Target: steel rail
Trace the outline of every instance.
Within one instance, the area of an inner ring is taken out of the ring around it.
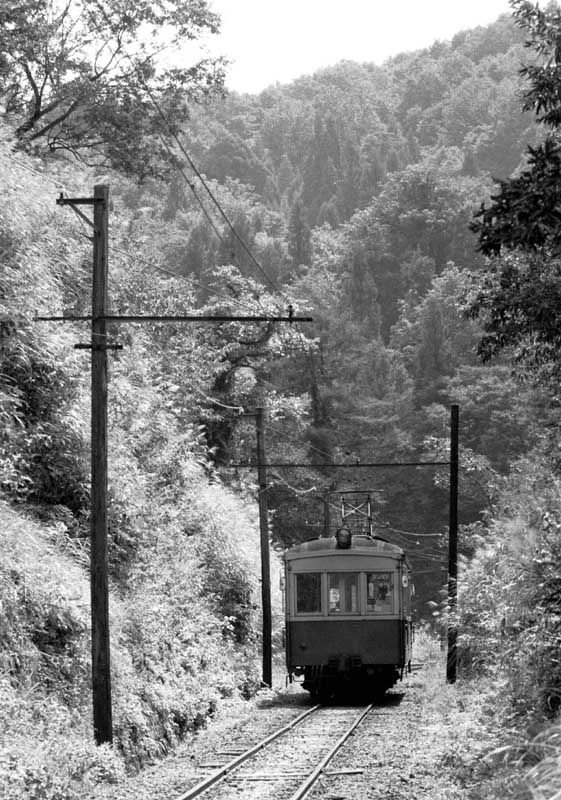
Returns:
[[[221,780],[238,766],[273,741],[297,726],[303,721],[321,708],[321,705],[316,705],[306,711],[294,719],[289,724],[278,730],[222,767],[216,772],[179,796],[174,800],[190,800],[198,796]]]
[[[333,758],[347,740],[373,707],[372,703],[365,708],[347,730],[340,738],[331,750],[326,755],[319,764],[289,799],[290,800],[301,800],[306,796],[317,781],[327,765]]]

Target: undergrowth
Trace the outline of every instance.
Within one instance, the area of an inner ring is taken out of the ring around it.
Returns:
[[[131,571],[127,590],[113,588],[110,601],[114,747],[95,747],[92,736],[89,653],[89,583],[82,559],[61,549],[62,525],[43,526],[2,503],[0,507],[0,536],[3,558],[0,564],[0,795],[3,800],[75,800],[101,781],[118,781],[125,770],[133,770],[171,750],[187,732],[204,725],[223,697],[250,696],[259,686],[256,655],[257,528],[240,501],[219,486],[207,487],[199,475],[198,502],[192,498],[183,522],[197,532],[190,536],[172,526],[161,536],[146,540],[137,568]],[[198,516],[208,512],[211,497],[222,500],[221,512],[210,513],[214,525],[206,535],[198,529]]]
[[[511,797],[519,800],[556,797],[561,783],[561,736],[557,722],[561,698],[561,661],[559,657],[561,637],[561,485],[547,458],[519,461],[506,480],[493,513],[474,535],[473,526],[469,533],[476,536],[474,557],[461,565],[459,595],[459,659],[461,679],[470,681],[475,687],[482,682],[486,687],[488,702],[497,731],[510,730],[512,735],[502,748],[491,748],[487,758],[495,772],[483,781],[481,793],[473,794],[478,800]]]
[[[85,240],[79,223],[62,213],[54,201],[61,185],[78,196],[89,194],[94,175],[60,160],[41,173],[42,164],[23,154],[13,160],[10,133],[0,125],[0,144],[5,192],[0,217],[0,429],[0,792],[1,800],[74,800],[99,780],[114,780],[171,750],[186,733],[204,724],[222,698],[253,695],[259,685],[257,662],[259,539],[252,486],[242,498],[225,488],[212,467],[200,409],[221,367],[213,348],[198,341],[195,331],[153,325],[118,329],[123,350],[110,353],[108,537],[114,746],[97,748],[93,744],[91,713],[89,565],[89,385],[87,363],[72,347],[81,333],[73,327],[34,321],[35,314],[87,314],[91,301],[91,243]],[[111,304],[125,312],[185,313],[195,300],[186,280],[145,274],[145,269],[118,258],[118,246],[111,264]],[[112,235],[128,241],[130,217],[122,202],[112,210]]]

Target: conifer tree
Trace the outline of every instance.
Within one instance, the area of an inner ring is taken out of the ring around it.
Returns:
[[[292,262],[295,266],[306,265],[310,263],[311,253],[311,232],[303,202],[301,197],[298,197],[291,210],[288,229],[288,251]]]

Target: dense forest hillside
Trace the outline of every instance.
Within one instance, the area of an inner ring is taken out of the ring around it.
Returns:
[[[243,351],[244,364],[250,364],[271,404],[270,459],[336,463],[422,460],[441,452],[447,433],[449,403],[462,399],[462,426],[468,474],[463,482],[462,522],[476,523],[490,503],[490,487],[535,440],[541,399],[512,380],[506,361],[482,367],[477,356],[480,323],[461,318],[457,310],[471,290],[469,273],[484,264],[469,226],[475,210],[493,191],[493,178],[505,179],[524,163],[526,145],[540,137],[534,117],[522,111],[520,65],[526,55],[523,31],[506,15],[491,26],[457,34],[451,42],[435,44],[427,50],[398,56],[381,66],[344,62],[286,86],[274,86],[257,96],[235,95],[192,112],[186,139],[190,155],[204,173],[244,242],[239,241],[213,208],[215,231],[185,182],[175,179],[165,200],[168,226],[161,245],[168,266],[208,287],[215,285],[217,265],[233,265],[283,302],[314,313],[314,327],[301,333],[313,340],[302,354],[293,349],[274,364]],[[448,515],[445,481],[429,470],[353,471],[298,469],[291,475],[271,474],[274,537],[285,544],[323,529],[322,492],[343,487],[372,488],[379,500],[378,519],[389,530],[444,532]],[[207,429],[220,465],[244,460],[233,428],[223,424]],[[418,614],[426,615],[427,591],[435,600],[435,571],[444,563],[436,545],[421,557]],[[222,380],[220,401],[235,406],[236,396]],[[212,289],[199,289],[199,302],[206,302]],[[294,442],[294,407],[301,433]]]
[[[556,5],[542,13],[521,0],[512,2],[514,15],[378,65],[345,62],[254,96],[223,93],[224,64],[206,60],[191,70],[158,71],[139,31],[168,25],[188,39],[218,29],[219,21],[201,1],[138,3],[130,14],[113,5],[83,0],[84,17],[75,22],[68,6],[53,16],[56,0],[31,0],[26,12],[14,1],[0,10],[0,160],[5,190],[0,215],[0,478],[3,561],[0,567],[0,722],[12,743],[0,753],[0,776],[10,797],[73,799],[86,787],[161,754],[212,713],[222,698],[253,693],[258,685],[259,628],[254,409],[265,407],[266,456],[269,467],[267,493],[274,551],[338,526],[341,492],[355,490],[373,499],[375,531],[409,551],[416,587],[415,620],[438,631],[455,622],[442,599],[447,567],[448,473],[446,467],[363,467],[374,462],[447,461],[449,451],[449,406],[460,404],[461,648],[464,675],[484,677],[512,701],[508,711],[535,724],[557,711],[561,677],[554,653],[558,641],[559,485],[558,180],[561,162],[557,142],[561,17]],[[88,315],[91,301],[91,240],[86,223],[55,203],[57,196],[89,196],[96,182],[110,185],[110,307],[115,314],[234,316],[312,316],[313,323],[242,322],[111,326],[110,388],[109,549],[116,684],[116,748],[101,756],[89,741],[86,584],[89,524],[88,356],[73,347],[89,334],[79,323],[37,323],[35,314]],[[276,599],[275,642],[280,643],[280,610]]]
[[[449,43],[436,43],[428,50],[395,57],[382,66],[344,62],[285,86],[272,87],[255,97],[232,95],[223,104],[211,106],[210,114],[196,115],[190,131],[190,144],[204,173],[222,182],[234,179],[252,187],[266,203],[282,211],[287,220],[298,198],[302,200],[309,225],[347,221],[357,209],[365,208],[380,192],[388,175],[420,160],[423,148],[460,147],[465,174],[490,173],[499,178],[507,177],[518,165],[533,121],[522,113],[517,93],[520,87],[517,75],[522,57],[523,35],[506,15],[488,28],[460,33]]]

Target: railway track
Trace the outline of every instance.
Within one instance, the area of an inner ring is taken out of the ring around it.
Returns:
[[[276,800],[302,800],[307,797],[322,776],[356,773],[361,770],[327,770],[328,765],[371,711],[372,705],[364,707],[312,707],[285,726],[248,749],[235,755],[233,759],[222,765],[212,764],[205,767],[214,771],[174,800],[192,800],[204,794],[204,800],[230,800],[235,797],[245,800],[261,800],[265,797]]]

